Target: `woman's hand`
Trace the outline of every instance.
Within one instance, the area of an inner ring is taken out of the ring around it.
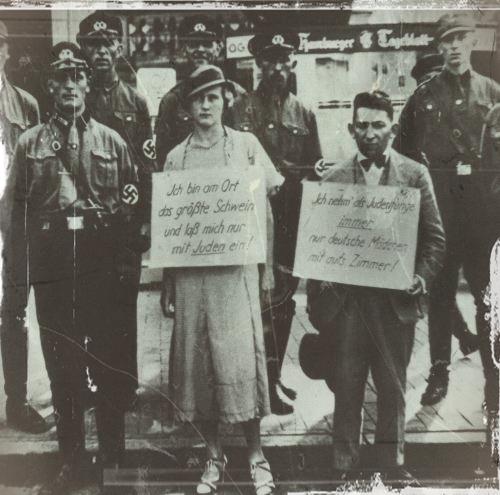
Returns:
[[[265,265],[263,269],[261,274],[260,285],[260,296],[261,304],[262,308],[266,308],[271,305],[272,295],[272,291],[275,285],[274,282],[274,277],[273,270],[266,265]]]
[[[175,310],[174,304],[175,300],[174,283],[174,278],[164,270],[163,277],[160,300],[160,305],[164,316],[168,318],[173,318]]]

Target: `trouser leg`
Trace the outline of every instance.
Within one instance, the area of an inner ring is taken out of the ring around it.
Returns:
[[[453,326],[457,324],[462,326],[463,319],[456,303],[456,295],[458,284],[458,278],[461,259],[459,250],[462,249],[457,245],[448,246],[443,268],[437,276],[431,288],[429,298],[429,313],[428,317],[429,325],[429,337],[431,364],[434,366],[441,364],[445,366],[449,365],[451,358],[451,342]]]
[[[3,296],[1,306],[0,343],[5,385],[4,387],[7,398],[15,402],[26,403],[27,393],[28,342],[28,335],[25,320],[29,289],[27,283],[26,265],[19,261],[17,269],[14,268],[6,249],[4,255],[4,265],[2,273]]]
[[[83,351],[84,341],[83,336],[79,335],[72,319],[72,305],[70,300],[72,292],[71,284],[55,283],[42,288],[35,288],[35,294],[40,331],[41,344],[51,388],[59,450],[64,463],[76,462],[85,448],[84,413],[84,398],[85,372]]]
[[[413,345],[415,328],[413,324],[401,324],[388,299],[384,297],[375,296],[369,300],[371,317],[367,330],[370,334],[372,342],[371,366],[372,374],[377,393],[377,420],[375,436],[375,441],[378,445],[379,461],[381,465],[390,466],[396,466],[404,464],[404,454],[406,371],[411,355]]]
[[[333,468],[340,470],[355,468],[359,461],[360,439],[360,431],[362,420],[362,408],[369,367],[368,354],[370,350],[368,346],[367,333],[364,327],[364,312],[361,306],[361,300],[349,296],[335,323],[335,343],[333,361],[335,381],[335,405],[333,423]]]
[[[125,413],[122,407],[118,407],[114,404],[112,395],[100,394],[96,409],[96,423],[100,454],[101,454],[104,466],[110,466],[122,464],[125,450]]]
[[[297,288],[298,283],[298,279],[287,274],[282,273],[275,273],[276,287],[276,292],[286,294],[282,300],[278,300],[264,315],[264,319],[266,320],[270,330],[265,335],[265,345],[269,371],[269,379],[270,383],[278,381],[281,369],[285,356],[296,306],[293,296]]]

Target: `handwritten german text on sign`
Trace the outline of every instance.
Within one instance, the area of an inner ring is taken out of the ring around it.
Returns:
[[[420,193],[419,189],[388,186],[369,186],[333,183],[306,182],[304,185],[294,270],[294,274],[300,277],[363,286],[404,290],[410,286],[413,278],[420,204]]]
[[[265,182],[263,170],[256,166],[245,169],[215,169],[163,172],[153,174],[152,216],[151,227],[152,242],[150,267],[176,267],[230,265],[242,265],[264,262],[266,249],[266,203]]]

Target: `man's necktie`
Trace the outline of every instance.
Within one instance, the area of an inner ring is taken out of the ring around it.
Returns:
[[[385,165],[386,161],[385,157],[382,155],[373,159],[368,158],[360,160],[360,164],[367,173],[373,163],[377,168],[383,168]]]
[[[80,150],[78,129],[75,122],[73,122],[69,130],[64,154],[64,158],[66,162],[61,173],[61,179],[59,191],[59,206],[64,209],[72,205],[76,202],[78,196],[75,182],[79,168]]]

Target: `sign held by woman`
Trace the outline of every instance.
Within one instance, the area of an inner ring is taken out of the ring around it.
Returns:
[[[264,262],[266,253],[266,195],[264,174],[261,167],[254,166],[244,170],[217,169],[172,171],[153,174],[151,267],[160,267],[219,266],[256,264]]]

